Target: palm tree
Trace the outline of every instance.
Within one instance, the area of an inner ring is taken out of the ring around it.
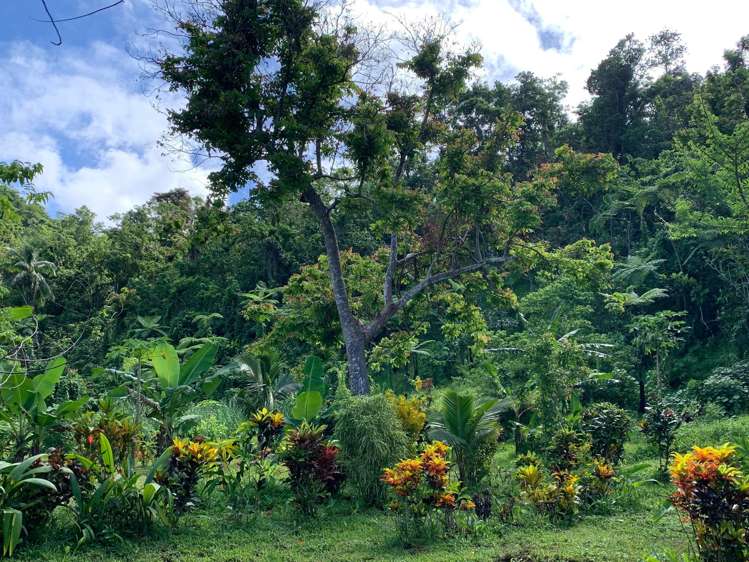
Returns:
[[[53,262],[39,259],[39,251],[30,244],[25,244],[20,250],[12,249],[11,253],[17,261],[12,266],[18,271],[11,280],[12,284],[19,287],[23,292],[25,302],[35,307],[43,305],[45,301],[53,299],[54,295],[47,281],[46,275],[54,276],[57,268]]]
[[[625,282],[631,285],[637,286],[641,286],[648,276],[657,274],[659,266],[666,261],[663,259],[657,259],[635,255],[629,255],[624,262],[618,263],[612,276],[615,281],[620,282]]]
[[[499,430],[497,419],[500,413],[510,407],[511,403],[507,400],[477,400],[470,394],[461,394],[451,388],[443,395],[440,407],[435,418],[430,421],[429,428],[430,437],[444,442],[451,446],[460,477],[464,485],[470,488],[478,484],[486,469],[487,455],[480,450],[496,440]]]

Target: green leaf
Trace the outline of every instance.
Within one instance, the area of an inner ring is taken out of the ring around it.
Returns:
[[[298,394],[292,412],[292,416],[298,420],[305,420],[309,421],[315,418],[319,413],[322,407],[323,402],[323,398],[321,393],[317,391],[305,391]]]
[[[21,534],[23,523],[23,517],[21,512],[15,509],[3,509],[2,514],[2,523],[3,547],[2,552],[3,556],[13,556],[15,548],[21,541]]]
[[[103,465],[108,469],[110,473],[114,474],[116,469],[114,460],[114,456],[112,447],[108,439],[104,433],[99,433],[99,439],[100,449]]]
[[[41,478],[25,478],[20,484],[25,486],[27,485],[31,485],[39,487],[46,488],[54,492],[57,492],[57,488],[53,483],[48,480]]]
[[[3,383],[0,387],[0,394],[5,407],[11,410],[15,413],[21,409],[30,410],[33,406],[35,396],[30,378],[16,368],[16,363],[12,369],[13,373],[3,377]]]
[[[27,458],[20,462],[16,464],[9,474],[9,478],[12,480],[18,481],[22,480],[32,465],[38,460],[46,456],[44,455],[45,454],[39,454]]]
[[[156,459],[150,469],[145,481],[147,483],[151,483],[153,480],[157,472],[167,467],[167,466],[172,455],[172,447],[170,446],[165,449],[159,457],[160,458]]]
[[[44,402],[52,393],[55,387],[60,380],[66,364],[66,359],[59,357],[50,361],[44,373],[33,378],[32,380],[33,390],[40,402]]]
[[[221,384],[222,380],[220,376],[213,375],[203,380],[200,386],[201,391],[205,396],[210,396],[215,393]]]
[[[302,384],[301,392],[318,392],[323,397],[325,393],[325,385],[323,380],[324,372],[323,365],[321,359],[315,356],[309,356],[305,362],[304,368],[303,370],[306,376]]]
[[[33,306],[20,306],[18,307],[11,307],[0,309],[0,314],[9,320],[14,321],[18,321],[23,320],[30,317],[33,313]]]
[[[147,506],[152,502],[157,493],[159,492],[160,488],[159,484],[154,482],[150,482],[144,485],[143,492],[143,496],[144,502]]]
[[[123,384],[112,389],[107,392],[107,397],[114,398],[122,398],[128,396],[129,393],[127,385]]]
[[[174,388],[179,386],[180,376],[180,369],[179,360],[176,351],[173,346],[163,341],[152,350],[151,359],[153,367],[162,386],[166,388]]]
[[[207,343],[191,355],[191,357],[181,366],[179,381],[181,385],[189,385],[197,379],[211,367],[214,363],[217,352],[217,346],[211,343]]]
[[[58,405],[56,409],[55,414],[58,418],[64,418],[70,416],[76,415],[83,406],[88,402],[89,398],[87,397],[83,397],[77,400],[72,400],[64,402]]]

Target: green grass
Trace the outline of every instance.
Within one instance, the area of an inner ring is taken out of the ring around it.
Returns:
[[[240,519],[218,507],[204,508],[182,518],[177,528],[143,539],[107,546],[86,546],[75,552],[69,547],[75,543],[61,513],[47,533],[45,544],[24,545],[18,552],[18,559],[32,561],[46,560],[147,562],[242,561],[386,561],[397,560],[420,561],[469,561],[490,560],[500,562],[579,561],[638,561],[648,554],[686,548],[686,537],[673,513],[658,520],[656,515],[669,491],[668,487],[647,483],[626,499],[626,505],[615,507],[613,513],[605,515],[585,515],[572,525],[565,527],[554,526],[532,513],[522,513],[512,525],[491,522],[470,536],[443,540],[419,549],[405,549],[397,542],[393,518],[376,509],[358,513],[351,502],[340,501],[323,509],[316,519],[296,521],[291,506],[283,505],[256,517]],[[503,464],[509,461],[508,447],[503,447],[496,458]]]
[[[286,508],[245,522],[217,512],[195,513],[183,519],[176,530],[159,536],[109,547],[86,547],[77,552],[65,553],[64,535],[55,532],[45,544],[28,546],[19,552],[18,560],[35,560],[179,562],[206,561],[242,562],[250,560],[275,561],[327,560],[332,561],[388,561],[392,560],[427,561],[476,561],[480,560],[515,561],[638,561],[646,554],[667,549],[682,549],[685,545],[684,537],[675,518],[665,518],[656,522],[650,513],[628,513],[611,516],[589,516],[569,528],[556,528],[541,522],[514,527],[495,525],[479,531],[476,536],[440,541],[418,550],[405,550],[394,541],[393,520],[385,514],[374,511],[350,514],[350,505],[342,503],[316,519],[296,526]]]
[[[749,434],[749,415],[729,417],[711,421],[698,420],[685,424],[678,430],[675,443],[675,450],[681,452],[689,451],[693,445],[706,446],[718,446],[730,441],[735,442],[742,437]]]

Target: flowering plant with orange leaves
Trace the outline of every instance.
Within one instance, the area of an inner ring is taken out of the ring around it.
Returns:
[[[542,513],[544,513],[555,519],[570,519],[578,510],[581,499],[582,486],[580,476],[563,470],[552,471],[550,479],[547,473],[540,464],[529,464],[518,469],[516,475],[521,487],[523,500]]]
[[[385,469],[382,478],[383,482],[390,487],[395,497],[389,508],[398,515],[399,535],[404,542],[410,543],[431,533],[434,529],[436,516],[441,513],[445,515],[446,525],[452,521],[451,514],[458,509],[471,513],[475,508],[474,501],[460,497],[460,484],[449,479],[450,462],[446,459],[450,448],[443,442],[435,441],[424,446],[418,457],[402,460],[393,467]]]
[[[156,481],[169,489],[174,498],[174,507],[177,514],[186,511],[197,503],[196,489],[201,476],[207,473],[220,459],[220,451],[218,447],[201,439],[194,440],[175,438],[172,444],[166,468],[156,474]]]
[[[264,407],[251,415],[248,421],[241,423],[237,431],[240,441],[247,452],[254,452],[261,456],[267,456],[283,434],[286,421],[282,412],[275,410],[271,411]]]
[[[702,560],[749,560],[749,479],[741,472],[735,446],[727,443],[719,447],[696,447],[684,454],[676,454],[670,467],[671,479],[677,489],[670,499],[684,519],[691,523]]]

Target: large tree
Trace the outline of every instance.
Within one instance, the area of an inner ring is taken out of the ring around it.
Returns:
[[[466,87],[472,71],[482,60],[475,51],[455,53],[445,47],[445,38],[432,28],[411,33],[405,62],[389,67],[377,60],[379,35],[357,31],[344,14],[333,14],[325,7],[294,0],[228,0],[196,4],[192,7],[212,6],[209,11],[193,9],[177,21],[186,38],[181,51],[163,56],[158,65],[170,88],[186,93],[187,105],[170,113],[174,133],[191,137],[222,160],[221,169],[210,176],[216,196],[251,186],[250,198],[262,201],[296,197],[308,205],[319,224],[348,363],[349,385],[355,394],[369,391],[366,349],[379,338],[390,319],[430,287],[462,275],[504,265],[511,259],[513,246],[538,222],[538,209],[548,196],[545,182],[515,184],[502,172],[520,120],[514,112],[501,113],[477,103],[469,113],[457,109],[471,96]],[[364,317],[353,307],[342,269],[336,223],[343,212],[372,216],[367,227],[383,244],[373,257],[384,255],[381,307],[376,314]],[[395,88],[405,76],[408,88]]]

